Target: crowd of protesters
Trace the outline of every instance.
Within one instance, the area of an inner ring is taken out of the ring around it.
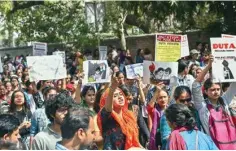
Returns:
[[[118,49],[114,46],[108,46],[107,60],[111,70],[111,83],[105,83],[84,85],[82,82],[83,76],[83,61],[88,60],[99,60],[99,50],[79,52],[66,56],[67,77],[65,79],[53,80],[29,81],[29,68],[25,56],[12,57],[8,55],[2,58],[3,70],[0,83],[0,149],[43,150],[77,150],[81,149],[112,150],[142,149],[155,150],[219,150],[236,149],[236,125],[234,96],[236,95],[236,83],[212,83],[211,69],[213,60],[208,44],[197,43],[195,49],[190,50],[190,56],[178,60],[178,76],[171,77],[169,85],[165,85],[161,82],[154,84],[144,84],[141,77],[134,79],[127,79],[125,68],[126,65],[141,63],[145,60],[154,61],[151,51],[147,48],[143,49],[138,49],[136,56],[131,56],[130,51],[126,50]]]

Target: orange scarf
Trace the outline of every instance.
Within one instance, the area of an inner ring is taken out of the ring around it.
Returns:
[[[126,136],[125,149],[126,150],[132,147],[140,147],[140,144],[138,138],[139,134],[138,133],[138,128],[136,119],[131,111],[128,110],[128,101],[125,99],[125,104],[123,108],[122,109],[122,114],[123,118],[121,119],[117,113],[113,110],[111,113],[111,115],[118,124],[119,124],[124,135]],[[105,102],[108,96],[109,90],[108,88],[103,94],[101,97],[100,102],[100,106],[101,110],[105,106]],[[101,111],[98,113],[98,117],[97,120],[98,126],[102,134],[102,124]],[[125,97],[124,93],[120,90],[122,93],[124,97],[125,98]]]

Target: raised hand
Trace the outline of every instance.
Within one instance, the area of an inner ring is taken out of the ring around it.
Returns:
[[[116,89],[119,85],[119,81],[118,78],[117,78],[115,73],[113,73],[113,75],[111,79],[111,87],[112,89]]]

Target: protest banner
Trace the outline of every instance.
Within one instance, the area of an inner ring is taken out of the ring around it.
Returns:
[[[106,60],[107,58],[107,46],[99,46],[99,60]]]
[[[236,82],[236,78],[235,80],[236,74],[236,67],[235,69],[236,63],[236,38],[212,38],[210,39],[211,43],[211,46],[212,54],[214,57],[214,61],[212,65],[212,68],[213,82]]]
[[[224,38],[236,38],[236,35],[231,35],[225,34],[221,34],[221,37]]]
[[[189,48],[188,39],[187,35],[182,35],[181,40],[181,57],[185,57],[190,55],[189,52]]]
[[[135,79],[140,76],[141,77],[143,77],[143,63],[139,63],[137,64],[133,64],[125,66],[126,71],[127,79]]]
[[[110,73],[110,69],[108,65],[107,60],[88,60],[83,62],[84,76],[83,82],[84,84],[91,83],[109,83],[111,80]]]
[[[47,55],[47,43],[34,42],[33,45],[33,56],[42,56]]]
[[[167,34],[156,34],[156,39],[155,44],[156,42],[155,49],[155,61],[169,62],[173,62],[176,61],[181,58],[181,35]]]
[[[143,68],[143,82],[146,84],[155,84],[159,82],[163,82],[164,84],[169,85],[170,79],[173,76],[177,76],[178,74],[178,62],[163,62],[145,61],[144,59]]]
[[[52,53],[54,54],[52,55],[59,55],[63,58],[63,62],[65,65],[66,61],[65,51],[56,51]]]
[[[66,68],[63,62],[63,60],[61,56],[53,55],[49,55],[51,56],[30,56],[26,58],[27,60],[27,64],[29,68],[29,75],[30,81],[45,80],[62,79],[67,77],[67,73]]]

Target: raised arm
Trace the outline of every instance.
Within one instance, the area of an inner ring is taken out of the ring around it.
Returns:
[[[209,71],[211,69],[213,60],[213,56],[211,54],[209,64],[205,67],[201,73],[196,79],[197,82],[203,82],[206,75]]]
[[[77,88],[76,86],[75,99],[76,103],[79,104],[81,103],[81,93],[82,81],[82,77],[80,77],[78,81]]]
[[[117,88],[119,84],[118,78],[114,75],[116,74],[113,74],[111,82],[111,85],[109,89],[108,96],[105,102],[105,108],[107,112],[112,112],[113,108],[113,97],[114,93]]]
[[[206,75],[211,68],[212,66],[213,58],[212,55],[209,63],[204,69],[195,81],[192,86],[192,93],[193,97],[194,105],[197,110],[199,110],[203,107],[203,103],[204,99],[202,92],[202,83],[204,80],[205,75]]]
[[[141,103],[140,101],[141,104],[145,104],[145,100],[146,102],[145,97],[142,86],[143,86],[141,77],[138,77],[137,80],[138,85],[138,89],[140,97],[140,99]]]

